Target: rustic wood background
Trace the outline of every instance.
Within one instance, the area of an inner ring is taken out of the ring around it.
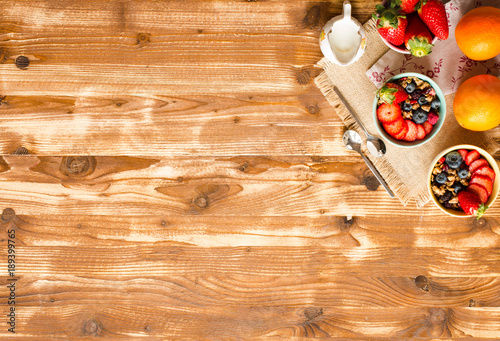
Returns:
[[[322,57],[318,44],[319,31],[328,19],[341,12],[342,1],[227,1],[223,0],[127,1],[4,0],[0,2],[0,127],[1,297],[0,338],[69,339],[184,340],[297,339],[308,338],[363,340],[402,339],[500,339],[500,204],[493,205],[484,219],[455,219],[444,215],[430,203],[421,210],[390,199],[358,155],[345,149],[340,140],[345,127],[312,81],[319,71],[315,65]],[[7,331],[8,296],[7,232],[11,228],[16,230],[16,335]],[[361,22],[368,20],[378,0],[352,0],[353,14]]]

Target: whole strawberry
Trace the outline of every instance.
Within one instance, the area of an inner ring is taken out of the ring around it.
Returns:
[[[416,11],[416,6],[420,0],[392,0],[395,1],[401,7],[402,11],[408,14],[409,14]]]
[[[395,83],[386,83],[379,91],[378,95],[380,99],[386,103],[391,104],[393,103],[397,104],[402,102],[406,100],[409,96],[407,92],[399,85]]]
[[[413,16],[409,21],[407,29],[405,35],[405,45],[412,55],[419,57],[422,57],[431,53],[432,46],[432,37],[430,32],[426,25],[422,21],[418,16]]]
[[[398,46],[404,44],[404,36],[406,29],[407,25],[407,21],[406,17],[399,6],[397,6],[395,2],[391,0],[389,8],[387,8],[381,5],[376,5],[376,13],[373,14],[373,18],[377,20],[377,29],[380,35],[389,42],[394,45]]]
[[[482,203],[477,195],[473,193],[465,191],[460,191],[458,194],[459,203],[464,212],[468,215],[475,216],[479,219],[484,213],[487,207]]]
[[[427,26],[433,34],[437,37],[442,40],[446,40],[448,38],[449,32],[448,22],[444,5],[440,0],[421,0],[417,6],[418,7],[418,14],[422,20]]]

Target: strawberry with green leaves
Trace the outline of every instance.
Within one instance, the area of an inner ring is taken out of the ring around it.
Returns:
[[[414,16],[410,19],[405,35],[405,45],[412,55],[419,57],[422,57],[430,53],[433,46],[431,33],[426,25],[422,21],[418,16]]]
[[[397,6],[395,2],[391,0],[389,7],[387,8],[381,5],[376,5],[376,13],[373,14],[373,18],[377,21],[377,29],[380,35],[386,40],[390,43],[396,46],[402,45],[404,42],[404,36],[406,29],[408,23],[406,17],[399,6]]]
[[[394,103],[398,104],[406,100],[409,96],[407,92],[399,85],[395,83],[386,83],[379,91],[378,95],[381,100],[386,103],[390,104]]]
[[[477,195],[473,193],[466,191],[460,191],[458,194],[459,203],[464,212],[468,215],[475,216],[479,219],[485,212],[487,208],[481,201]]]
[[[442,40],[447,40],[449,33],[448,21],[444,5],[440,0],[421,0],[417,6],[418,8],[418,15],[427,26],[433,34],[437,37]]]

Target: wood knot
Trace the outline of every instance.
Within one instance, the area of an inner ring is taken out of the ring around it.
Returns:
[[[208,199],[208,198],[204,196],[201,196],[194,199],[194,204],[200,208],[203,208],[201,209],[208,207],[209,204]]]
[[[161,226],[163,227],[167,226],[167,221],[163,220],[161,222]]]
[[[83,326],[83,332],[85,335],[98,336],[100,333],[100,327],[96,320],[92,319],[87,321],[86,321]]]
[[[14,151],[13,155],[28,155],[31,153],[24,147],[20,147],[18,148]]]
[[[447,315],[446,311],[444,309],[440,308],[431,308],[429,311],[430,315],[429,317],[429,321],[431,325],[442,325],[446,321]]]
[[[150,42],[150,34],[146,33],[139,33],[137,36],[137,45],[145,44]]]
[[[307,112],[311,115],[317,115],[319,112],[319,108],[315,105],[311,105],[307,107]]]
[[[304,311],[304,316],[305,316],[307,320],[312,320],[323,314],[323,310],[322,308],[312,307],[306,307]]]
[[[364,172],[363,177],[361,183],[363,185],[370,191],[375,191],[379,188],[380,184],[380,183],[377,179],[369,169],[368,169]]]
[[[245,163],[241,165],[238,169],[242,172],[244,172],[248,171],[249,167],[249,165],[246,161]]]
[[[77,156],[73,157],[63,157],[60,167],[60,172],[70,177],[74,177],[79,178],[87,176],[93,173],[95,169],[96,165],[96,159],[91,156]]]
[[[201,29],[199,29],[197,30],[198,34],[202,34],[203,32],[203,30]]]
[[[474,228],[479,229],[484,229],[487,225],[487,220],[485,218],[481,218],[479,219],[473,218],[472,220],[472,224]]]
[[[351,216],[347,216],[345,217],[339,217],[338,220],[339,220],[338,224],[340,228],[340,230],[344,232],[349,230],[352,226],[354,222],[354,218]]]
[[[303,85],[307,85],[311,79],[311,72],[308,70],[303,70],[297,75],[296,80],[298,84]]]
[[[9,222],[13,220],[16,216],[15,211],[11,208],[5,208],[2,213],[1,219],[6,222]]]
[[[470,299],[468,303],[468,306],[471,307],[475,307],[476,305],[476,303],[474,299]]]
[[[0,47],[0,63],[4,63],[8,60],[9,56],[9,50],[4,47]]]
[[[15,66],[22,70],[27,69],[30,63],[30,60],[25,56],[18,56],[15,61]]]
[[[424,291],[428,292],[430,289],[427,277],[422,275],[420,275],[415,278],[415,283],[417,287]]]
[[[144,329],[146,332],[150,332],[152,330],[151,326],[147,325],[144,327]]]
[[[320,19],[321,9],[319,5],[316,5],[309,9],[309,10],[303,20],[303,22],[306,28],[312,28],[316,26],[319,22]]]
[[[236,116],[233,120],[235,124],[238,124],[240,121],[240,117]]]

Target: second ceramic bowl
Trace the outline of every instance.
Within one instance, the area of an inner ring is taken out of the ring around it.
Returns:
[[[407,142],[402,140],[398,140],[389,135],[384,129],[377,117],[378,98],[375,94],[373,105],[373,118],[379,134],[387,141],[394,145],[401,147],[406,147],[406,148],[419,146],[431,140],[440,130],[444,122],[446,114],[446,104],[444,94],[436,83],[432,79],[422,74],[409,72],[399,74],[389,79],[386,83],[397,80],[404,77],[416,77],[429,83],[435,91],[437,98],[440,100],[441,104],[439,108],[439,119],[433,127],[433,129],[424,139],[411,142]]]

